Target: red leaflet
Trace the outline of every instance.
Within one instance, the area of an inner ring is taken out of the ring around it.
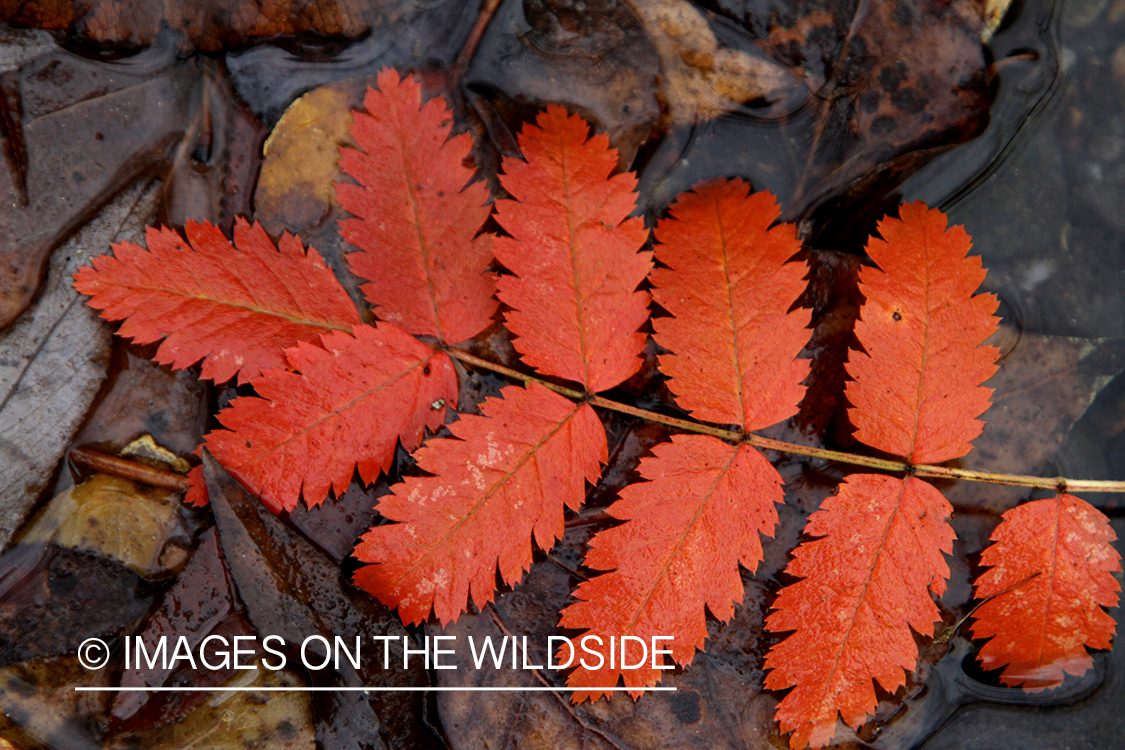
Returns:
[[[1000,678],[1004,684],[1032,691],[1057,686],[1066,674],[1081,675],[1093,664],[1086,648],[1109,649],[1116,623],[1101,607],[1116,607],[1120,585],[1112,573],[1121,570],[1120,557],[1110,543],[1117,538],[1104,515],[1078,497],[1062,494],[1052,498],[1027,503],[1004,513],[1004,520],[991,536],[994,543],[982,553],[981,565],[990,567],[976,581],[976,598],[983,600],[993,597],[977,609],[972,630],[975,638],[991,638],[978,652],[982,666],[988,670],[1006,666]]]
[[[608,454],[602,422],[588,405],[578,404],[532,383],[527,388],[509,387],[503,390],[504,399],[490,398],[482,407],[485,416],[464,415],[449,427],[456,439],[433,439],[416,453],[419,468],[436,476],[408,478],[380,501],[377,510],[384,517],[401,523],[373,527],[355,549],[356,558],[372,564],[357,571],[354,582],[389,606],[398,607],[403,622],[423,622],[432,610],[443,624],[456,619],[467,606],[470,594],[478,608],[493,600],[497,565],[505,583],[516,584],[532,561],[532,538],[541,549],[549,550],[564,531],[564,506],[577,510],[585,498],[585,482],[596,482]]]
[[[364,482],[371,482],[391,464],[397,440],[409,451],[421,442],[424,428],[436,429],[443,423],[446,405],[456,406],[458,391],[452,363],[446,354],[434,351],[388,323],[378,327],[356,326],[355,336],[334,332],[323,337],[324,349],[303,343],[285,352],[296,373],[274,368],[252,382],[260,397],[240,397],[218,415],[226,430],[215,430],[206,437],[206,446],[222,464],[273,511],[292,510],[302,495],[309,508],[321,504],[330,489],[341,494],[347,487],[357,466]],[[205,491],[197,469],[187,500],[196,504],[205,503]]]
[[[174,230],[149,228],[147,236],[148,251],[130,242],[114,245],[115,257],[101,256],[75,274],[75,289],[93,298],[87,302],[109,320],[125,320],[118,333],[141,343],[162,341],[154,359],[179,369],[203,359],[201,377],[223,382],[238,373],[242,384],[269,368],[285,365],[284,349],[302,341],[316,341],[319,335],[335,329],[348,331],[360,322],[355,306],[318,253],[312,247],[306,253],[299,240],[285,233],[276,249],[261,227],[239,219],[234,225],[234,246],[215,225],[188,221],[186,229],[190,247]]]
[[[792,223],[769,228],[780,214],[773,195],[761,192],[748,197],[749,187],[743,180],[717,180],[680,195],[656,229],[656,259],[669,267],[655,269],[651,275],[654,299],[674,316],[653,319],[656,342],[673,353],[659,357],[661,369],[672,378],[669,384],[679,405],[705,421],[737,424],[749,431],[770,426],[794,414],[804,393],[802,382],[809,373],[809,359],[796,359],[809,337],[809,309],[786,312],[804,290],[806,265],[785,262],[801,248]]]
[[[610,176],[617,164],[617,154],[604,134],[587,139],[589,126],[580,116],[568,116],[562,107],[550,106],[536,118],[538,126],[525,125],[518,143],[527,161],[505,158],[500,183],[516,200],[498,200],[496,218],[511,236],[495,238],[496,258],[515,275],[498,279],[499,298],[514,309],[505,315],[509,329],[517,336],[515,344],[528,364],[545,374],[580,382],[591,392],[612,388],[637,371],[645,338],[638,330],[648,317],[648,293],[635,291],[651,267],[651,253],[638,251],[648,237],[640,218],[625,218],[635,209],[635,178],[632,172]]]
[[[675,640],[665,643],[679,665],[689,665],[696,649],[702,649],[707,635],[705,608],[723,621],[733,616],[733,604],[741,602],[744,590],[738,563],[753,571],[763,557],[759,533],[772,536],[778,518],[773,504],[783,502],[782,479],[760,452],[747,445],[734,446],[709,436],[679,435],[653,449],[656,456],[642,460],[639,471],[648,482],[627,486],[608,512],[629,523],[595,534],[584,565],[614,572],[597,576],[581,584],[574,595],[580,600],[563,611],[561,627],[587,629],[600,637],[634,635],[651,644],[651,637],[671,635]],[[568,680],[575,702],[602,697],[606,691],[585,688],[614,686],[622,675],[627,687],[652,686],[661,679],[662,671],[651,668],[651,658],[643,669],[611,669],[607,659],[600,670],[575,669]]]
[[[473,145],[468,133],[450,137],[452,115],[439,96],[423,104],[421,87],[409,77],[400,78],[397,72],[386,68],[378,74],[378,89],[368,89],[364,104],[368,113],[355,112],[351,132],[361,149],[341,148],[341,168],[360,184],[337,184],[337,197],[342,207],[359,217],[340,221],[340,232],[344,239],[362,250],[346,256],[356,274],[369,281],[361,287],[379,316],[412,334],[431,335],[450,343],[468,339],[488,326],[496,306],[493,277],[484,270],[492,260],[492,235],[475,236],[491,211],[485,182],[471,183],[473,171],[462,165]]]
[[[937,489],[920,479],[854,474],[809,519],[805,533],[823,538],[800,545],[786,572],[805,579],[782,589],[765,624],[773,632],[796,631],[794,635],[772,648],[767,657],[765,688],[779,690],[794,687],[778,706],[777,715],[783,732],[792,732],[790,748],[820,747],[833,740],[838,712],[849,725],[859,727],[877,705],[872,678],[890,693],[905,683],[905,671],[916,667],[917,650],[911,630],[929,634],[941,617],[929,593],[942,595],[949,570],[942,554],[952,552],[953,531],[946,521],[952,509]]]
[[[704,419],[758,429],[793,414],[803,394],[809,361],[795,359],[808,337],[809,311],[785,312],[804,289],[803,265],[785,263],[800,248],[792,224],[768,229],[779,213],[770,194],[749,195],[746,182],[719,180],[680,195],[657,231],[656,257],[671,268],[653,270],[654,299],[677,317],[654,319],[657,342],[674,353],[659,358],[680,404]],[[625,488],[608,513],[629,522],[594,535],[585,565],[611,571],[580,584],[575,596],[581,601],[565,610],[560,624],[605,638],[636,634],[647,642],[653,636],[672,636],[673,659],[686,666],[706,639],[705,611],[728,620],[743,594],[739,563],[753,571],[762,557],[759,533],[772,536],[777,520],[774,504],[782,501],[781,479],[769,462],[751,446],[733,446],[708,436],[677,436],[640,462],[641,475],[650,481]],[[623,675],[627,688],[654,685],[662,676],[650,666],[636,670],[576,668],[567,683],[574,688],[610,687]],[[604,690],[577,690],[573,699],[600,698]]]
[[[883,240],[872,237],[866,250],[881,269],[862,268],[860,288],[866,298],[855,332],[868,355],[856,353],[847,368],[854,381],[847,385],[846,396],[855,407],[848,414],[858,429],[855,438],[873,447],[908,459],[913,463],[936,463],[965,455],[971,448],[970,441],[980,434],[984,423],[976,418],[989,407],[992,390],[979,386],[996,371],[997,349],[979,345],[997,329],[995,294],[973,294],[986,276],[979,257],[966,257],[972,242],[962,226],[949,228],[944,214],[918,203],[900,206],[901,219],[886,218],[877,225]]]
[[[892,692],[916,664],[917,650],[910,629],[929,636],[939,616],[926,589],[940,595],[949,572],[941,553],[950,551],[954,534],[946,521],[951,509],[938,491],[918,478],[896,479],[879,475],[854,475],[810,519],[805,533],[825,538],[801,545],[786,572],[805,579],[782,590],[765,625],[770,631],[797,631],[769,652],[765,666],[772,671],[764,684],[771,689],[793,688],[776,709],[783,731],[791,731],[790,748],[825,746],[834,736],[837,713],[857,729],[877,704],[871,680]],[[996,348],[978,345],[996,329],[994,295],[972,295],[984,277],[979,258],[966,258],[971,243],[961,227],[946,230],[946,216],[919,203],[901,206],[901,220],[885,219],[878,226],[886,241],[872,238],[868,250],[882,270],[863,268],[860,287],[866,298],[855,333],[867,354],[857,353],[847,367],[853,379],[846,390],[858,439],[917,463],[944,460],[966,454],[983,423],[976,419],[988,406],[991,390],[978,386],[995,371]]]

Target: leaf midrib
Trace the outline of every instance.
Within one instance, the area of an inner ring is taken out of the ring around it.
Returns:
[[[231,308],[245,310],[252,313],[281,319],[291,322],[308,326],[340,331],[350,334],[355,326],[361,324],[358,320],[353,324],[338,324],[327,321],[319,321],[308,318],[300,318],[275,310],[230,301],[207,295],[194,294],[180,290],[143,285],[123,284],[119,283],[115,285],[127,289],[171,295],[190,300],[205,302]]]

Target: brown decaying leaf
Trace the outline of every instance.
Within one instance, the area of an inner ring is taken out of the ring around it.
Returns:
[[[179,504],[168,491],[137,484],[124,478],[103,474],[96,475],[56,496],[25,528],[19,538],[19,544],[41,544],[52,543],[115,560],[147,578],[167,576],[175,571],[187,559],[190,536],[179,518]]]
[[[721,44],[700,9],[687,0],[624,0],[642,22],[661,63],[661,91],[673,125],[690,125],[722,114],[752,100],[761,99],[775,101],[788,99],[801,88],[800,78],[758,50],[733,49]]]
[[[129,65],[108,65],[56,50],[28,62],[17,72],[0,77],[8,133],[3,142],[9,151],[9,169],[0,171],[0,203],[6,207],[0,214],[0,330],[8,326],[26,308],[40,286],[50,254],[133,181],[174,160],[174,149],[191,125],[192,102],[202,81],[198,66],[178,58],[170,44],[156,46],[134,57]]]
[[[217,51],[228,45],[245,44],[246,40],[306,32],[354,37],[395,20],[415,6],[414,0],[376,0],[370,3],[351,0],[316,0],[312,2],[293,0],[266,3],[207,0],[203,2],[166,2],[162,0],[134,0],[126,3],[113,0],[96,0],[92,2],[33,0],[0,6],[0,22],[47,29],[72,30],[97,42],[146,46],[152,43],[164,25],[185,33],[197,48],[207,51]]]
[[[91,256],[106,252],[113,241],[141,238],[144,224],[152,220],[158,195],[155,185],[138,184],[125,191],[56,253],[41,297],[11,328],[0,333],[0,433],[5,437],[0,443],[0,548],[4,548],[40,498],[77,427],[82,423],[106,376],[112,343],[108,332],[70,284],[71,274]]]
[[[785,201],[789,218],[802,213],[864,177],[883,180],[899,171],[915,169],[929,157],[907,158],[880,176],[876,168],[913,153],[977,136],[987,121],[988,101],[984,56],[980,36],[985,24],[981,5],[973,0],[958,0],[940,5],[908,0],[894,3],[855,2],[821,8],[803,14],[794,9],[782,14],[761,43],[779,60],[799,65],[811,94],[815,124],[807,146],[802,148],[803,168],[794,194]]]
[[[202,462],[208,490],[212,496],[219,540],[233,583],[259,636],[277,634],[291,647],[300,648],[308,636],[316,634],[353,643],[358,639],[382,636],[390,637],[389,651],[392,664],[402,659],[401,645],[407,634],[393,613],[348,584],[336,563],[291,529],[252,496],[206,452]],[[419,695],[377,688],[425,686],[429,680],[423,665],[415,659],[408,668],[383,669],[379,658],[367,658],[356,668],[344,658],[327,670],[310,670],[310,678],[318,687],[375,687],[374,691],[328,691],[313,696],[313,715],[318,743],[324,747],[361,748],[396,747],[424,747],[431,739],[421,719],[423,706]]]

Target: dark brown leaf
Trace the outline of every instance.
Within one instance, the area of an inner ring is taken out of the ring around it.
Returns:
[[[298,648],[308,635],[339,636],[349,643],[357,636],[391,635],[400,640],[406,633],[394,614],[348,584],[334,562],[289,528],[238,483],[204,450],[204,473],[225,561],[252,623],[261,635],[276,634]],[[421,720],[421,698],[409,693],[375,693],[371,694],[324,692],[313,706],[318,738],[329,748],[378,748],[385,742],[392,747],[418,747],[429,740]],[[425,685],[429,681],[420,661],[414,659],[410,670],[381,670],[379,659],[362,660],[358,673],[343,659],[339,673],[309,675],[332,686],[390,686]],[[392,649],[392,660],[402,656],[400,650]]]

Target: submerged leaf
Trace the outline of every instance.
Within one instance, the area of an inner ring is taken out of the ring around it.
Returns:
[[[1111,544],[1117,538],[1104,514],[1079,498],[1061,493],[1053,498],[1034,501],[1009,510],[991,537],[994,543],[982,554],[981,565],[989,568],[976,580],[976,597],[986,601],[976,610],[973,637],[990,639],[980,650],[978,658],[986,671],[1004,666],[1000,679],[1005,685],[1037,690],[1060,685],[1066,674],[1081,675],[1093,664],[1087,648],[1108,649],[1117,624],[1102,608],[1117,606],[1120,584],[1112,573],[1121,571],[1120,556]]]

